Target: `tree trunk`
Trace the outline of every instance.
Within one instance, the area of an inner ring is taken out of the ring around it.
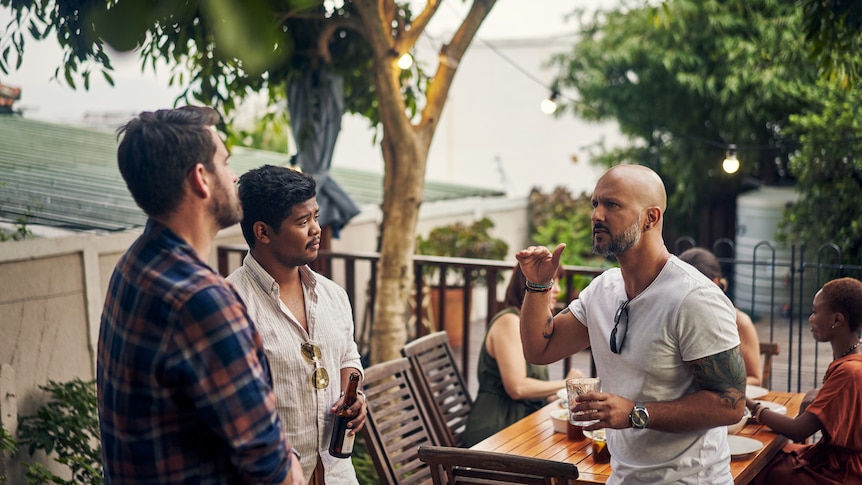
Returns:
[[[388,361],[400,357],[400,349],[408,339],[406,326],[408,306],[413,280],[413,259],[416,227],[424,184],[424,175],[428,149],[420,146],[419,135],[415,134],[396,141],[384,135],[382,142],[385,169],[382,232],[377,295],[371,350],[371,363]]]
[[[441,48],[439,65],[426,90],[424,107],[418,120],[409,118],[402,92],[401,71],[394,63],[402,52],[409,52],[440,4],[440,0],[429,0],[421,14],[416,16],[408,29],[404,29],[405,22],[393,22],[400,14],[393,0],[354,0],[353,4],[360,14],[363,36],[375,54],[374,77],[380,117],[384,135],[381,144],[384,162],[383,221],[378,279],[378,288],[371,341],[371,364],[400,358],[400,350],[407,341],[407,310],[413,282],[413,258],[419,210],[422,200],[427,157],[435,130],[457,67],[480,25],[497,0],[473,0],[470,11],[449,42]]]

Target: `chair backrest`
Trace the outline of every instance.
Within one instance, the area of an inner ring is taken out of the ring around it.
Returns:
[[[771,369],[773,356],[780,354],[780,348],[778,344],[773,342],[760,342],[760,351],[763,369],[762,370],[762,377],[761,382],[764,387],[770,387]]]
[[[453,355],[446,332],[440,331],[419,338],[410,342],[401,350],[402,354],[410,360],[416,382],[424,403],[430,414],[431,422],[440,444],[447,446],[461,446],[463,434],[469,414],[473,406],[473,402]]]
[[[558,461],[493,452],[452,447],[434,446],[423,446],[418,449],[419,458],[430,465],[434,485],[465,484],[520,484],[567,485],[576,483],[579,473],[576,465]]]
[[[427,413],[415,387],[408,359],[402,358],[367,367],[362,385],[367,399],[368,411],[365,425],[362,431],[366,447],[373,460],[381,485],[404,485],[418,483],[430,483],[431,475],[429,467],[419,459],[417,452],[418,446],[438,444],[431,429]]]

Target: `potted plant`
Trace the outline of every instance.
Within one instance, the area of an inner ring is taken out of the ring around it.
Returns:
[[[424,238],[420,235],[417,239],[417,254],[439,256],[497,260],[504,259],[508,252],[508,244],[501,239],[492,236],[489,232],[494,226],[493,221],[486,217],[469,224],[458,222],[436,227]],[[446,270],[447,291],[443,296],[446,300],[446,314],[443,318],[443,325],[440,325],[441,316],[436,315],[432,322],[437,328],[446,330],[450,338],[450,345],[457,347],[462,346],[464,305],[468,305],[467,313],[469,314],[469,301],[465,303],[463,285],[465,269],[454,267]],[[431,314],[439,307],[440,288],[432,283],[430,286]],[[485,270],[473,269],[470,274],[472,282],[478,286],[485,283]],[[430,282],[437,282],[439,277],[435,268],[430,266],[423,269]]]

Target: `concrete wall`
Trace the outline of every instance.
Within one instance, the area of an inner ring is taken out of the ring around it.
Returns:
[[[77,378],[88,380],[95,378],[95,351],[97,346],[100,316],[108,282],[116,262],[138,236],[140,230],[114,235],[84,235],[1,243],[0,248],[0,421],[5,429],[14,432],[17,428],[17,415],[32,415],[44,401],[44,394],[38,387],[51,381],[64,382]],[[508,241],[512,254],[526,243],[526,199],[478,199],[474,200],[429,204],[422,209],[419,232],[425,235],[435,226],[459,220],[469,223],[485,215],[495,221],[494,235]],[[334,251],[373,252],[376,248],[380,215],[376,207],[367,207],[342,232],[340,238],[332,241]],[[216,266],[216,246],[228,244],[245,244],[239,225],[220,231],[210,256],[211,265]],[[31,460],[25,451],[13,462],[5,463],[0,458],[0,475],[7,467],[13,483],[19,483],[20,473],[15,464],[22,459]],[[359,287],[355,311],[358,328],[362,325],[366,309],[364,287]],[[367,284],[370,268],[357,267],[358,280]],[[343,269],[335,268],[333,279],[344,285]]]

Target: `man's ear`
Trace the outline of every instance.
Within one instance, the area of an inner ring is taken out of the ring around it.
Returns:
[[[191,193],[201,198],[208,198],[211,194],[210,174],[206,169],[202,163],[198,163],[188,172],[187,181]]]
[[[253,234],[256,240],[257,241],[263,244],[269,244],[270,240],[270,232],[272,229],[269,225],[261,221],[258,221],[253,224],[252,229]]]
[[[661,220],[662,215],[660,207],[653,206],[648,208],[646,212],[647,224],[650,226],[656,226]]]

